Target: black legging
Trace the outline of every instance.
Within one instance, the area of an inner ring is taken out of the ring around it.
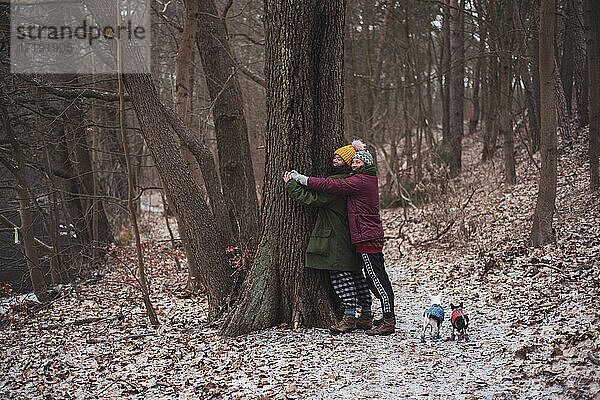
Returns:
[[[384,318],[390,318],[394,316],[394,296],[391,283],[385,269],[383,253],[379,252],[380,253],[360,253],[363,261],[366,276],[369,287],[376,297],[380,300]]]

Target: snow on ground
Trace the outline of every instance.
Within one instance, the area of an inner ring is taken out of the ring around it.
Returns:
[[[432,205],[403,214],[402,210],[387,210],[383,213],[386,232],[386,264],[395,289],[398,334],[387,337],[367,337],[362,331],[333,337],[325,329],[292,329],[282,326],[236,338],[218,337],[216,327],[206,324],[206,298],[184,296],[185,271],[177,270],[172,256],[184,257],[181,250],[172,251],[168,242],[145,241],[146,257],[155,302],[162,325],[156,330],[149,328],[130,274],[121,262],[113,262],[88,281],[66,286],[62,296],[43,308],[23,307],[0,318],[0,399],[271,399],[392,399],[415,398],[446,399],[569,399],[600,397],[600,367],[597,363],[600,314],[598,295],[600,284],[600,195],[587,192],[586,149],[576,143],[561,152],[556,220],[557,244],[534,250],[526,244],[535,205],[536,172],[521,150],[518,154],[517,184],[510,188],[501,183],[501,161],[478,164],[479,147],[466,138],[465,169],[457,195],[463,205],[473,187],[478,189],[461,217],[448,233],[432,243],[423,243],[434,235],[432,219],[441,212]],[[448,315],[450,302],[463,302],[471,319],[470,342],[449,342],[450,321],[443,322],[442,341],[419,343],[422,310],[428,306],[429,295],[441,292]],[[160,216],[147,214],[144,226],[153,239],[166,237]],[[131,248],[114,248],[115,257],[134,265],[134,255]],[[456,208],[449,203],[447,213],[454,215]]]
[[[30,302],[39,303],[39,301],[34,293],[28,293],[26,294],[21,294],[10,296],[11,297],[0,298],[0,314],[6,314],[11,310],[11,306],[19,305],[25,302]]]

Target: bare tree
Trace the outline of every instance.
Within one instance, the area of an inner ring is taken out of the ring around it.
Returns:
[[[600,173],[599,169],[600,145],[600,129],[599,125],[600,115],[600,52],[597,47],[600,46],[600,30],[598,23],[600,16],[600,4],[596,1],[588,0],[584,0],[585,26],[586,39],[587,59],[589,78],[589,147],[590,181],[590,188],[592,191],[600,189]]]
[[[46,285],[39,261],[34,237],[32,213],[32,206],[25,176],[25,161],[23,152],[19,143],[13,131],[6,106],[6,95],[3,89],[0,95],[0,114],[3,129],[11,146],[14,160],[7,160],[0,156],[0,162],[15,176],[15,188],[19,201],[19,213],[21,220],[21,224],[20,231],[22,236],[29,273],[34,292],[40,302],[47,302],[49,299]]]
[[[569,115],[571,114],[573,81],[574,61],[575,34],[577,21],[576,11],[574,5],[574,0],[563,0],[565,11],[565,17],[563,43],[563,52],[560,64],[560,74],[563,91],[566,103],[566,108]]]
[[[200,1],[198,22],[197,45],[200,54],[209,92],[217,142],[220,176],[232,223],[235,229],[239,229],[239,237],[240,243],[249,254],[253,253],[257,244],[257,237],[256,233],[259,229],[259,209],[247,128],[242,99],[242,95],[237,76],[238,66],[230,47],[224,16],[220,15],[213,0]]]
[[[557,128],[555,103],[556,103],[554,86],[555,82],[554,71],[555,67],[554,46],[555,6],[554,0],[541,0],[540,9],[539,54],[540,65],[541,97],[541,141],[540,145],[541,159],[541,166],[539,182],[539,189],[531,234],[531,241],[534,246],[541,246],[555,242],[555,234],[552,224],[555,204],[557,180],[557,141],[556,128]]]
[[[576,97],[577,112],[580,125],[587,125],[589,120],[588,113],[588,78],[587,63],[586,48],[584,31],[583,0],[574,0],[575,25],[574,32],[575,39],[574,54],[574,74]]]
[[[498,2],[499,17],[497,22],[497,26],[500,30],[496,42],[497,50],[499,61],[499,103],[498,112],[499,116],[498,127],[503,139],[503,146],[505,178],[506,183],[511,184],[516,184],[516,177],[514,153],[514,137],[511,118],[512,92],[512,67],[511,63],[512,43],[512,35],[505,32],[510,25],[511,15],[510,9],[503,3]]]
[[[535,90],[533,84],[527,58],[525,56],[525,51],[527,48],[527,40],[521,19],[520,12],[517,0],[512,0],[512,10],[513,22],[515,29],[517,47],[523,53],[519,58],[518,62],[520,75],[525,91],[525,98],[527,107],[530,136],[530,144],[532,153],[537,152],[539,145],[539,125],[538,106],[536,102]]]
[[[192,73],[194,48],[198,24],[199,0],[186,0],[183,31],[176,58],[176,83],[175,87],[176,99],[176,111],[187,127],[178,131],[178,137],[180,141],[182,155],[192,173],[196,183],[199,187],[203,182],[210,200],[212,213],[215,220],[221,222],[215,225],[218,234],[216,239],[219,248],[223,248],[238,241],[238,235],[234,233],[232,222],[228,215],[227,204],[224,196],[213,156],[204,141],[203,135],[191,129],[192,102],[194,77]],[[188,282],[190,286],[197,286],[199,277],[194,275],[195,271],[193,268],[188,268],[190,278]],[[183,245],[189,250],[189,244],[186,240]],[[196,173],[199,166],[201,177]]]
[[[451,60],[449,97],[450,105],[450,145],[452,153],[452,161],[450,166],[451,174],[456,177],[461,170],[462,162],[462,140],[464,133],[464,63],[465,59],[464,52],[464,11],[464,0],[450,0],[450,28],[450,53]]]

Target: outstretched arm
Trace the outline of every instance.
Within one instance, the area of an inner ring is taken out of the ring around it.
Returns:
[[[289,179],[285,186],[287,193],[298,202],[305,205],[315,207],[326,207],[334,201],[336,196],[331,194],[312,191],[301,185],[293,179]]]
[[[347,178],[341,179],[321,178],[309,177],[307,187],[311,190],[340,195],[351,195],[361,191],[363,181],[360,175],[354,175]]]

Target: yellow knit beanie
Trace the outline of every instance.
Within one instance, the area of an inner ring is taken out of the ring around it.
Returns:
[[[338,155],[343,159],[346,164],[350,165],[352,160],[352,158],[356,151],[351,145],[346,145],[336,150],[336,151],[333,153]]]
[[[350,165],[352,161],[352,157],[353,157],[356,151],[364,150],[366,146],[359,140],[354,140],[351,145],[347,145],[338,149],[333,153],[339,155],[343,159],[346,164]]]

